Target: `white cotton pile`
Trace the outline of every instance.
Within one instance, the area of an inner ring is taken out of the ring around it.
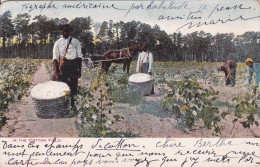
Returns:
[[[138,74],[134,74],[130,76],[128,80],[129,82],[138,83],[147,82],[153,79],[153,77],[151,75],[143,73],[136,73]]]
[[[38,99],[45,100],[58,98],[70,93],[70,89],[68,85],[67,84],[63,82],[52,81],[48,81],[43,83],[38,84],[31,89],[31,96],[36,99]]]

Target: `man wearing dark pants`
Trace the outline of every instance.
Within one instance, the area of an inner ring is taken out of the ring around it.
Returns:
[[[71,105],[74,109],[75,105],[75,101],[74,97],[77,93],[78,80],[81,76],[81,70],[82,56],[80,43],[77,39],[70,37],[70,32],[71,34],[72,29],[68,24],[64,25],[61,25],[60,28],[62,35],[62,37],[55,42],[53,49],[53,60],[54,78],[52,78],[56,81],[61,81],[67,83],[71,90]]]
[[[234,62],[234,61],[230,59],[226,61],[222,66],[218,68],[218,71],[223,71],[225,74],[225,82],[227,86],[229,85],[233,87],[234,85],[235,87],[235,82],[236,70],[236,66],[237,66],[236,62]]]
[[[152,75],[152,67],[153,59],[153,55],[149,50],[148,52],[147,44],[144,44],[143,49],[143,50],[140,54],[139,52],[137,63],[136,72],[150,74],[148,75]],[[154,94],[154,85],[151,92],[151,94]]]

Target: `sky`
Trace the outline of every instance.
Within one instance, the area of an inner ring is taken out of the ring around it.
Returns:
[[[196,31],[204,31],[212,34],[221,33],[232,33],[239,35],[247,31],[260,31],[260,2],[256,0],[233,0],[225,1],[216,0],[214,1],[198,0],[193,1],[185,0],[171,1],[4,1],[0,7],[0,14],[2,14],[9,9],[12,13],[13,17],[18,14],[29,13],[33,17],[37,15],[45,15],[49,18],[65,18],[71,20],[77,17],[85,17],[89,16],[96,22],[100,22],[112,20],[116,22],[120,21],[127,22],[134,20],[149,24],[153,26],[157,24],[163,30],[170,34],[179,31],[184,34],[190,33]]]

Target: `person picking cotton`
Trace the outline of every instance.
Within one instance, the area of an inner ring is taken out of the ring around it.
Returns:
[[[260,63],[258,63],[254,62],[254,59],[252,58],[247,58],[246,60],[246,64],[248,67],[248,89],[250,89],[251,82],[252,82],[253,75],[255,72],[255,85],[253,85],[253,92],[255,96],[256,94],[256,92],[259,86],[260,80]]]

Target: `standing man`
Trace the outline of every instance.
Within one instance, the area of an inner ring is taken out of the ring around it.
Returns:
[[[146,43],[145,45],[144,43],[142,52],[139,53],[137,63],[136,72],[142,73],[146,73],[150,75],[152,75],[152,69],[153,59],[153,55],[148,49],[148,47]],[[154,94],[154,88],[153,86],[151,93],[152,94]]]
[[[246,64],[248,67],[248,89],[250,89],[250,87],[252,79],[253,74],[254,72],[256,76],[255,77],[255,85],[253,87],[253,92],[255,96],[256,94],[257,88],[259,87],[260,79],[260,63],[255,63],[253,59],[254,58],[247,58],[246,60]]]
[[[75,101],[74,97],[77,93],[78,80],[81,76],[81,72],[82,56],[80,43],[77,39],[70,37],[70,33],[72,32],[72,29],[69,24],[59,26],[62,34],[62,37],[55,42],[53,49],[53,60],[54,78],[52,78],[56,81],[61,81],[67,83],[71,90],[71,105],[74,109],[75,105]]]
[[[235,87],[235,83],[236,69],[236,65],[237,67],[236,61],[235,63],[232,59],[228,59],[222,66],[218,68],[218,71],[224,71],[225,75],[225,82],[227,86],[229,85],[233,87],[234,85]]]

